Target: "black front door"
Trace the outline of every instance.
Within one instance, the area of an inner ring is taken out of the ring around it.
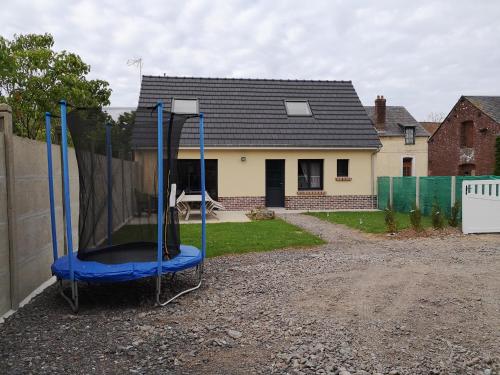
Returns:
[[[285,188],[284,184],[285,170],[285,160],[266,160],[266,207],[284,207],[285,201]]]

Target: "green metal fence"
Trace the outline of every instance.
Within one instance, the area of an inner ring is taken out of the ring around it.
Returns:
[[[449,217],[454,200],[461,201],[462,195],[462,181],[468,180],[500,179],[500,176],[441,176],[415,177],[384,177],[377,178],[377,194],[378,208],[382,210],[386,208],[388,203],[392,202],[395,211],[408,213],[418,198],[418,203],[423,215],[430,215],[433,203],[436,201],[447,216]]]

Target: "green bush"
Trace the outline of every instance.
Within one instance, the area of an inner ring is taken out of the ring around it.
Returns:
[[[413,229],[417,231],[421,231],[423,229],[422,226],[422,216],[421,211],[419,207],[417,207],[416,203],[413,203],[412,209],[409,214],[410,218],[410,222]]]
[[[388,202],[385,211],[385,220],[387,231],[387,232],[391,233],[395,233],[397,230],[397,228],[395,214],[394,210],[390,202]]]
[[[454,205],[452,206],[450,218],[448,220],[449,225],[453,227],[458,227],[459,223],[459,218],[461,210],[461,202],[459,201],[455,201]]]
[[[433,228],[438,229],[442,229],[444,226],[444,216],[437,200],[436,199],[433,203],[431,212],[431,216]]]

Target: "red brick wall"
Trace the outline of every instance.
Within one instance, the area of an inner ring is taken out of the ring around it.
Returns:
[[[459,175],[460,164],[475,164],[475,175],[486,175],[493,174],[495,161],[495,146],[496,134],[500,133],[500,125],[495,122],[466,99],[462,98],[454,107],[444,122],[429,141],[428,149],[429,171],[429,176],[450,175]],[[474,147],[468,151],[460,147],[461,133],[461,126],[464,121],[473,121],[474,125],[473,133]]]
[[[285,196],[285,206],[287,209],[302,210],[316,210],[339,209],[371,209],[376,208],[377,196],[367,195],[355,195],[335,196],[321,195],[307,195]],[[250,210],[256,207],[260,207],[265,206],[265,197],[219,197],[219,201],[224,205],[227,210]]]
[[[265,196],[257,197],[253,197],[243,196],[241,197],[219,197],[218,199],[220,203],[222,203],[227,210],[250,210],[257,207],[261,207],[265,206]]]
[[[376,208],[376,203],[377,201],[376,196],[368,195],[341,195],[337,196],[321,195],[299,195],[295,196],[285,196],[285,205],[287,209],[306,210],[313,210],[320,209],[318,210],[339,209],[371,209]]]

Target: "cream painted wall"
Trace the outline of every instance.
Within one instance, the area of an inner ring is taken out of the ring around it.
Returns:
[[[416,137],[416,141],[414,145],[405,145],[404,137],[380,137],[382,144],[382,148],[376,157],[375,176],[402,176],[402,163],[403,157],[414,157],[413,172],[414,176],[428,176],[428,150],[427,137]]]
[[[372,195],[372,183],[371,160],[373,151],[367,150],[294,150],[272,149],[261,150],[257,149],[207,149],[205,153],[205,159],[218,159],[218,195],[224,197],[251,196],[265,196],[265,159],[285,159],[285,192],[287,196],[297,195],[298,177],[298,159],[324,159],[324,189],[327,195]],[[151,182],[154,178],[156,165],[156,153],[152,151],[138,151],[135,159],[151,166],[144,169],[145,190],[152,186]],[[353,181],[336,181],[336,159],[349,159],[349,174]],[[199,150],[180,149],[179,154],[179,159],[199,159]],[[245,157],[247,161],[241,161],[241,157]]]

